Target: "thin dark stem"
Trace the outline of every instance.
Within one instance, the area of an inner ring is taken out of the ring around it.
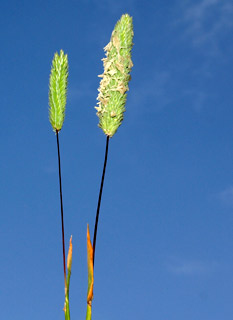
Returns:
[[[96,214],[95,227],[94,231],[93,244],[93,265],[94,267],[95,253],[96,241],[98,225],[99,215],[100,208],[102,195],[103,186],[104,182],[106,166],[107,162],[108,154],[109,136],[107,136],[106,142],[105,157],[103,169],[101,183],[99,194],[97,209]]]
[[[59,142],[59,138],[58,131],[56,131],[57,143],[58,159],[59,173],[59,177],[60,195],[60,199],[61,213],[61,217],[62,233],[62,237],[63,255],[63,262],[64,274],[65,288],[67,287],[66,282],[66,265],[65,252],[65,248],[64,231],[64,226],[63,209],[63,205],[62,190],[61,173],[60,155]]]

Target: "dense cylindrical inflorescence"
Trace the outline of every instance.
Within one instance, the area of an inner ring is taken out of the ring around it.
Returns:
[[[61,49],[60,54],[55,53],[52,63],[50,78],[49,85],[49,119],[54,131],[56,132],[60,131],[62,127],[64,122],[67,93],[68,75],[68,58]]]
[[[97,99],[99,101],[96,108],[99,119],[99,126],[107,136],[112,137],[116,132],[123,120],[124,113],[127,94],[125,93],[129,90],[128,85],[130,78],[130,72],[133,65],[131,58],[131,53],[133,42],[133,28],[132,17],[125,13],[117,23],[112,33],[110,42],[108,44],[104,49],[106,52],[106,57],[102,59],[104,67],[104,73],[100,76],[102,79],[100,83],[99,92]]]

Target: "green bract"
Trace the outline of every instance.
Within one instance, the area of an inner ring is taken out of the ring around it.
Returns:
[[[107,136],[112,137],[115,133],[122,122],[124,113],[127,94],[125,93],[129,90],[128,85],[130,78],[130,72],[133,65],[131,58],[131,53],[133,37],[133,30],[132,17],[125,13],[117,23],[112,33],[110,42],[108,44],[104,49],[106,52],[106,58],[102,59],[104,67],[104,73],[100,76],[102,79],[100,83],[99,92],[97,99],[99,101],[96,108],[99,119],[99,126]]]
[[[60,51],[60,55],[57,53],[55,53],[52,63],[50,78],[49,85],[49,119],[54,131],[56,132],[60,131],[63,125],[65,114],[66,98],[67,94],[68,72],[68,58],[61,49]]]

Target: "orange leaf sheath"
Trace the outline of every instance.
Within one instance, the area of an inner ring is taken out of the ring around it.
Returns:
[[[93,298],[93,287],[94,283],[93,266],[93,249],[92,244],[90,238],[89,225],[87,225],[87,257],[88,275],[88,282],[87,301],[87,318],[85,319],[91,319],[91,306]]]
[[[71,272],[72,260],[72,235],[70,238],[69,250],[68,253],[67,262],[67,266],[68,272]]]

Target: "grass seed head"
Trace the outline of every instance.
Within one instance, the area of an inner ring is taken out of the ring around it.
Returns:
[[[102,59],[104,67],[104,73],[98,77],[101,77],[100,86],[98,90],[99,93],[97,98],[98,102],[96,108],[99,119],[99,126],[107,136],[112,137],[116,132],[123,120],[125,110],[125,106],[128,88],[128,83],[130,79],[130,74],[133,64],[131,58],[131,53],[133,42],[133,28],[132,17],[125,13],[117,23],[112,33],[110,41],[104,49],[106,53],[106,57]]]
[[[67,96],[68,72],[68,56],[64,54],[63,50],[60,50],[60,55],[57,53],[55,53],[52,63],[49,84],[49,119],[53,129],[56,132],[60,131],[62,127],[64,122],[66,102]]]

